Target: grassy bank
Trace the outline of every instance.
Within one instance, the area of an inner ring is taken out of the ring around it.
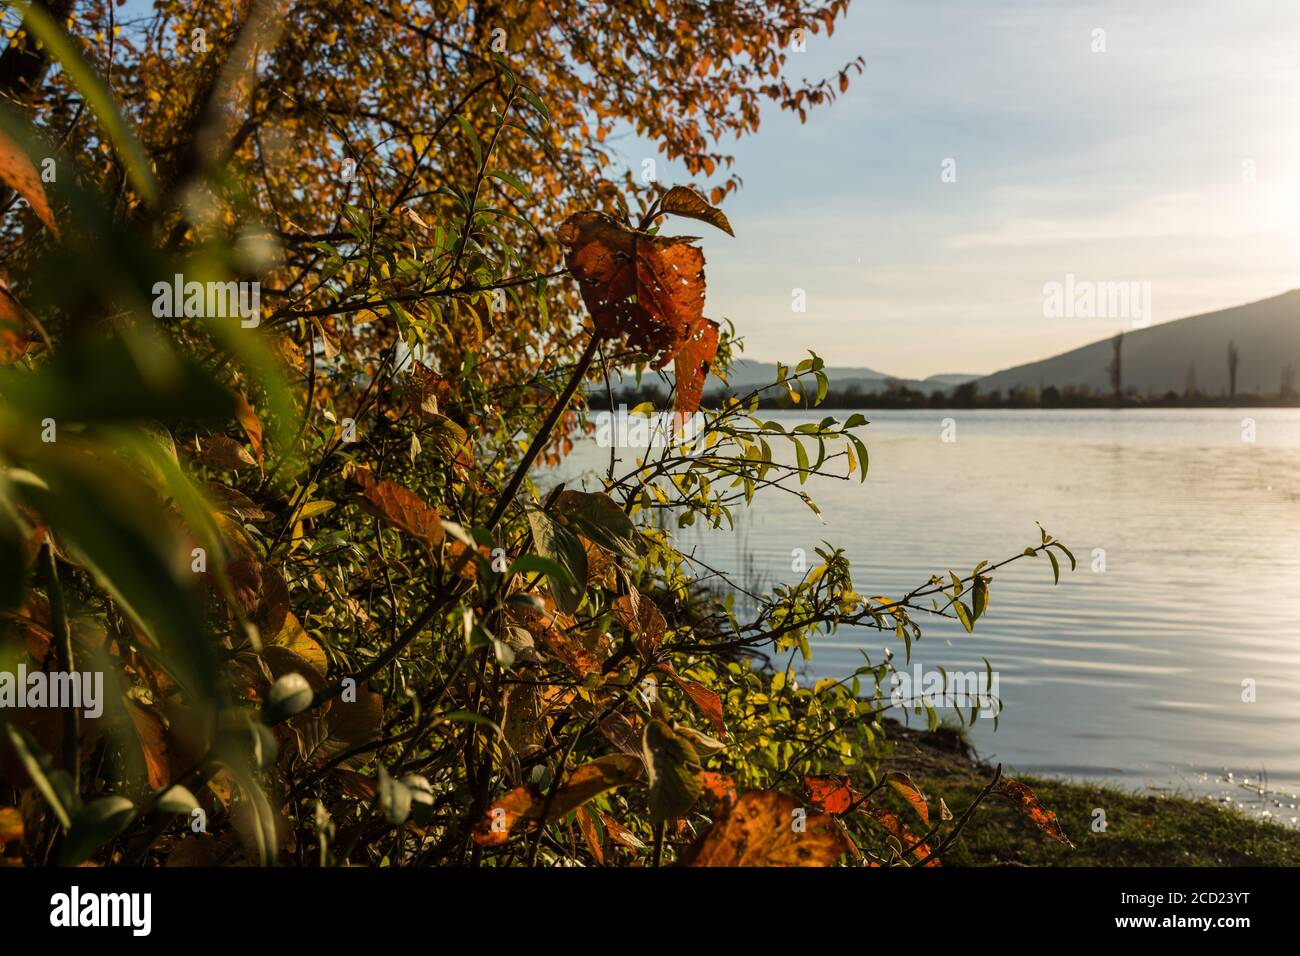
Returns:
[[[1091,784],[1023,775],[1004,767],[1004,773],[1030,786],[1045,805],[1056,812],[1064,830],[1077,846],[1073,851],[1044,837],[1004,799],[990,798],[978,807],[966,830],[946,856],[945,865],[1188,866],[1300,865],[1300,830],[1250,819],[1241,813],[1206,800],[1129,792]],[[942,796],[954,813],[961,814],[989,780],[994,769],[977,761],[959,733],[943,728],[931,734],[894,725],[889,729],[896,749],[886,768],[907,772],[928,796]],[[1106,831],[1093,832],[1094,809],[1105,810]]]

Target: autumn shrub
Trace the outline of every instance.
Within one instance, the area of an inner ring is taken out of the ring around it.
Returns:
[[[843,679],[800,683],[791,662],[839,627],[894,634],[906,658],[925,614],[956,618],[970,631],[985,611],[995,564],[932,578],[905,595],[864,597],[842,549],[827,543],[805,575],[744,600],[673,543],[675,529],[697,523],[722,531],[759,496],[793,493],[813,509],[817,481],[866,479],[865,419],[816,416],[829,382],[815,354],[779,371],[772,386],[810,410],[805,421],[762,419],[757,393],[703,411],[704,429],[636,456],[612,456],[597,488],[564,487],[546,476],[591,428],[584,397],[617,370],[672,371],[674,410],[695,413],[707,374],[723,379],[740,342],[730,324],[707,320],[702,241],[674,236],[685,217],[723,241],[733,229],[718,205],[739,182],[731,176],[706,193],[608,174],[607,133],[629,123],[700,177],[730,165],[710,144],[756,127],[761,100],[804,113],[847,87],[849,74],[792,89],[781,76],[791,31],[831,28],[848,3],[588,4],[561,19],[543,4],[277,3],[195,6],[160,0],[149,18],[120,31],[113,4],[35,4],[1,60],[0,177],[12,193],[2,240],[8,286],[0,299],[0,673],[102,674],[104,714],[0,701],[0,837],[7,863],[392,865],[937,864],[970,815],[883,770],[892,659],[868,663]],[[995,776],[984,794],[1011,798],[1058,840],[1066,837],[1025,788]],[[1046,533],[1019,557],[1073,558]]]

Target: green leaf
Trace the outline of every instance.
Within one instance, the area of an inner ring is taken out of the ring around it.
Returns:
[[[972,619],[977,621],[984,612],[987,606],[988,594],[987,582],[984,578],[977,576],[973,588],[972,613]]]
[[[497,179],[510,186],[524,198],[530,200],[532,199],[532,193],[524,183],[516,176],[508,172],[501,170],[496,170],[489,173],[489,177]]]
[[[1051,563],[1053,571],[1055,584],[1059,584],[1060,572],[1059,562],[1055,555],[1049,547],[1044,552],[1048,557]]]
[[[953,608],[962,624],[965,629],[968,633],[973,631],[973,621],[969,610],[962,601],[957,600],[953,602]]]
[[[87,804],[76,813],[67,832],[59,857],[59,866],[76,866],[87,860],[97,850],[116,838],[130,823],[135,815],[135,805],[128,799],[118,795],[111,795],[93,801]]]
[[[557,497],[553,507],[555,514],[579,532],[597,544],[612,552],[634,560],[640,555],[642,546],[641,538],[632,521],[609,495],[602,493],[590,493],[566,490]]]
[[[689,741],[678,735],[663,721],[653,720],[647,724],[643,736],[643,756],[649,779],[648,801],[651,820],[656,824],[684,815],[698,799],[702,788],[698,753]]]
[[[71,779],[65,771],[54,768],[50,757],[26,732],[11,724],[6,724],[5,729],[10,744],[17,758],[66,831],[70,827],[72,814],[76,811],[77,796],[72,792]]]
[[[567,528],[554,520],[545,511],[531,505],[526,512],[536,551],[543,557],[553,562],[563,570],[564,574],[548,574],[548,582],[557,608],[566,613],[572,613],[581,604],[586,586],[587,568],[586,554],[577,536]]]

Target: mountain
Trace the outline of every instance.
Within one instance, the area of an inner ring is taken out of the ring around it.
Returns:
[[[929,391],[933,389],[946,389],[984,377],[979,374],[957,373],[946,373],[928,376],[922,383],[924,390]]]
[[[861,392],[868,393],[882,391],[891,381],[928,394],[933,391],[945,391],[956,385],[979,378],[976,374],[949,373],[930,376],[923,381],[898,377],[866,367],[840,367],[826,366],[825,371],[833,389],[842,390],[856,385]],[[728,385],[735,394],[742,394],[758,387],[772,384],[776,379],[776,363],[755,361],[751,359],[739,359],[733,363]],[[646,375],[642,384],[650,388],[661,389],[658,376]],[[711,376],[705,389],[710,392],[721,384]],[[622,379],[622,385],[632,385],[631,376]],[[621,383],[616,379],[616,387]]]
[[[1239,355],[1237,393],[1277,393],[1284,366],[1300,369],[1300,289],[1249,304],[1179,319],[1139,329],[1125,329],[1122,351],[1123,389],[1141,394],[1183,393],[1193,367],[1197,390],[1208,395],[1228,394],[1228,347],[1234,341]],[[976,380],[980,394],[1001,390],[1004,394],[1016,387],[1079,386],[1109,393],[1111,386],[1107,369],[1112,359],[1112,336],[1053,357],[1000,371]]]

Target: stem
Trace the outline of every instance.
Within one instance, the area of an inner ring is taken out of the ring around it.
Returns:
[[[75,671],[74,654],[62,591],[58,578],[56,563],[51,544],[47,543],[41,548],[42,572],[49,602],[51,626],[54,638],[59,668],[69,675]],[[80,790],[79,767],[79,716],[75,707],[64,708],[63,721],[63,757],[64,767],[72,779],[72,791],[78,794]]]
[[[578,387],[585,377],[596,355],[599,344],[599,337],[593,334],[572,375],[543,425],[537,433],[506,488],[499,497],[492,513],[487,522],[487,530],[491,531],[504,515],[537,456],[549,441],[551,433]]]

